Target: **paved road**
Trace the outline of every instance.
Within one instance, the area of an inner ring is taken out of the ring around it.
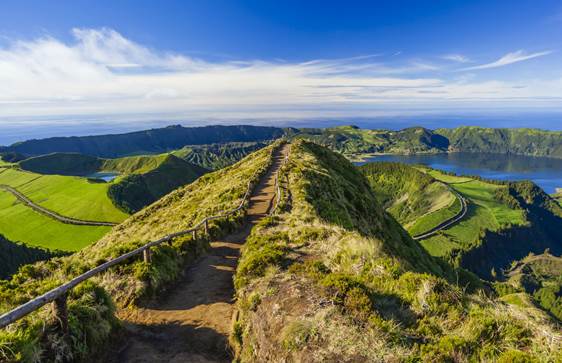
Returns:
[[[12,194],[20,201],[29,207],[40,213],[56,220],[63,223],[76,225],[93,226],[114,226],[118,224],[111,222],[93,221],[81,220],[63,216],[53,211],[36,204],[24,195],[14,188],[7,185],[0,184],[0,188]]]
[[[132,310],[128,309],[120,311],[119,315],[126,328],[122,351],[116,352],[107,360],[117,362],[232,362],[232,357],[228,347],[228,337],[230,332],[234,308],[234,295],[233,278],[241,248],[252,229],[260,220],[269,214],[275,194],[275,174],[279,169],[288,150],[288,145],[284,145],[274,156],[274,162],[251,195],[245,225],[232,234],[220,240],[211,243],[211,251],[186,270],[185,277],[167,294],[152,304]]]
[[[448,219],[437,226],[426,232],[422,234],[411,237],[415,240],[421,240],[430,237],[438,232],[451,226],[461,220],[466,214],[468,209],[466,199],[457,192],[450,187],[449,188],[452,193],[459,199],[461,204],[461,208],[460,212],[456,215]]]

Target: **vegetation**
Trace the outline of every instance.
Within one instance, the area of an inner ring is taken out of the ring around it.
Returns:
[[[200,176],[204,174],[207,170],[189,163],[173,155],[167,155],[165,159],[155,168],[143,174],[132,174],[123,178],[109,187],[108,194],[115,205],[120,207],[124,211],[131,214],[136,212],[157,200],[171,191],[181,186],[191,183]]]
[[[185,127],[177,125],[167,127],[123,134],[75,137],[56,137],[37,140],[30,140],[17,143],[5,148],[4,152],[15,152],[29,156],[43,155],[56,152],[71,153],[77,153],[92,156],[113,158],[123,156],[146,154],[162,153],[182,148],[187,145],[195,145],[230,142],[250,142],[271,140],[281,137],[284,133],[283,129],[272,127],[242,126],[225,126]]]
[[[444,183],[438,181],[426,173],[420,171],[413,167],[397,163],[386,163],[369,163],[360,167],[361,172],[366,176],[377,199],[387,211],[401,223],[403,227],[409,231],[411,235],[417,235],[426,232],[459,213],[461,209],[461,205],[457,198]]]
[[[114,314],[115,305],[123,307],[154,295],[177,278],[184,269],[185,264],[192,260],[205,249],[208,243],[206,239],[195,240],[190,236],[176,238],[170,245],[162,245],[152,249],[152,264],[147,264],[140,258],[135,258],[102,274],[73,290],[69,300],[69,335],[65,338],[56,327],[57,323],[48,309],[42,309],[11,325],[10,329],[0,331],[0,356],[4,360],[43,361],[55,360],[68,361],[84,359],[104,345],[117,324]],[[240,204],[249,182],[255,183],[271,163],[271,155],[274,145],[259,151],[231,166],[213,173],[206,174],[193,183],[178,189],[126,220],[95,244],[87,247],[72,255],[24,266],[10,280],[0,282],[0,311],[4,312],[110,259],[132,250],[147,242],[187,228],[209,215],[215,215],[221,211],[234,208]],[[214,237],[231,230],[240,224],[243,216],[242,212],[216,220],[209,223],[210,233]]]
[[[363,154],[383,152],[390,153],[404,153],[433,152],[446,151],[447,147],[447,140],[441,136],[435,134],[430,130],[419,127],[410,128],[399,131],[377,130],[370,130],[360,129],[355,126],[343,126],[334,128],[318,129],[303,129],[296,131],[294,137],[308,139],[348,156],[353,157]]]
[[[479,289],[478,281],[462,270],[453,271],[446,265],[431,257],[382,209],[365,178],[343,158],[319,146],[304,141],[292,144],[291,160],[285,172],[288,176],[291,199],[285,200],[279,215],[263,221],[255,228],[243,249],[235,280],[239,313],[231,341],[236,347],[237,358],[241,361],[509,361],[516,359],[555,361],[562,358],[560,340],[548,340],[559,335],[558,327],[545,317],[530,316],[525,309],[485,296]]]
[[[23,244],[9,241],[4,236],[0,235],[0,279],[6,279],[16,272],[20,266],[48,259],[49,258],[61,253],[54,253],[44,249],[29,247]]]
[[[233,143],[225,143],[206,145],[195,145],[187,146],[179,150],[172,152],[172,154],[181,158],[191,163],[210,170],[217,170],[232,164],[238,161],[247,155],[266,146],[266,144],[262,142],[248,142],[244,143],[237,142]]]
[[[0,184],[8,185],[16,189],[35,203],[62,215],[78,219],[94,221],[122,222],[128,215],[117,208],[107,196],[109,184],[91,182],[84,178],[54,175],[43,175],[14,169],[10,169],[0,173]]]
[[[28,246],[40,247],[49,250],[76,251],[86,246],[99,239],[109,231],[111,227],[99,226],[81,226],[62,223],[56,220],[36,212],[20,202],[10,193],[0,189],[0,233],[10,240],[24,243]]]
[[[536,129],[510,128],[497,129],[477,127],[460,127],[453,129],[439,129],[434,132],[445,137],[449,140],[449,150],[454,151],[485,153],[507,153],[524,155],[539,156],[562,158],[562,132],[558,131],[548,131]]]
[[[498,293],[508,299],[514,295],[517,296],[524,292],[532,296],[534,303],[539,306],[562,322],[562,258],[554,256],[547,252],[539,255],[530,254],[520,261],[514,261],[510,269],[504,272],[506,280],[502,282],[495,283],[495,288]]]

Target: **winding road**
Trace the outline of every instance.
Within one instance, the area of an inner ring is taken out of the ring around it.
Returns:
[[[8,185],[0,184],[0,188],[12,194],[20,201],[37,212],[47,216],[56,220],[63,223],[68,224],[90,226],[114,226],[118,224],[111,222],[95,221],[90,221],[77,219],[69,217],[63,216],[53,211],[43,207],[37,204],[32,201],[27,197],[16,189]]]
[[[449,187],[450,191],[457,197],[461,204],[461,209],[458,214],[446,220],[437,226],[422,234],[411,237],[415,240],[421,240],[432,236],[439,232],[439,231],[449,227],[454,224],[461,220],[466,214],[468,210],[467,205],[466,199],[457,192],[453,188]]]

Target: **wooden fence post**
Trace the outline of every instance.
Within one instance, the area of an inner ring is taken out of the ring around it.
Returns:
[[[151,253],[150,248],[145,248],[147,249],[143,250],[143,258],[144,262],[148,264],[149,263],[151,262]]]
[[[60,296],[54,300],[55,314],[56,317],[59,321],[60,327],[64,335],[68,334],[68,314],[67,303],[68,293],[65,293]]]
[[[206,236],[207,234],[208,236],[209,232],[208,220],[205,220],[204,225],[204,232]]]
[[[195,228],[192,233],[193,239],[194,240],[198,239],[197,238],[197,231]]]

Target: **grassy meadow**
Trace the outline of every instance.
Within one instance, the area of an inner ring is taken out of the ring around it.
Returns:
[[[50,175],[44,175],[13,169],[9,169],[0,174],[0,184],[8,185],[15,188],[34,202],[59,214],[78,219],[97,221],[120,222],[127,218],[127,214],[116,208],[106,194],[110,184],[106,183],[93,183],[84,178],[68,176]]]
[[[448,253],[452,248],[466,248],[477,242],[481,233],[484,229],[495,231],[507,225],[523,225],[527,223],[523,211],[510,208],[509,206],[495,199],[494,192],[499,188],[506,188],[506,186],[492,184],[466,177],[460,177],[448,175],[436,170],[427,170],[429,174],[436,179],[446,183],[465,198],[468,202],[468,212],[464,219],[453,226],[432,237],[421,241],[422,245],[434,256],[442,256]]]
[[[34,211],[17,200],[11,193],[0,190],[0,234],[4,235],[8,240],[23,242],[29,245],[54,250],[73,251],[77,251],[99,239],[111,229],[110,227],[79,226],[61,223],[55,220]]]

